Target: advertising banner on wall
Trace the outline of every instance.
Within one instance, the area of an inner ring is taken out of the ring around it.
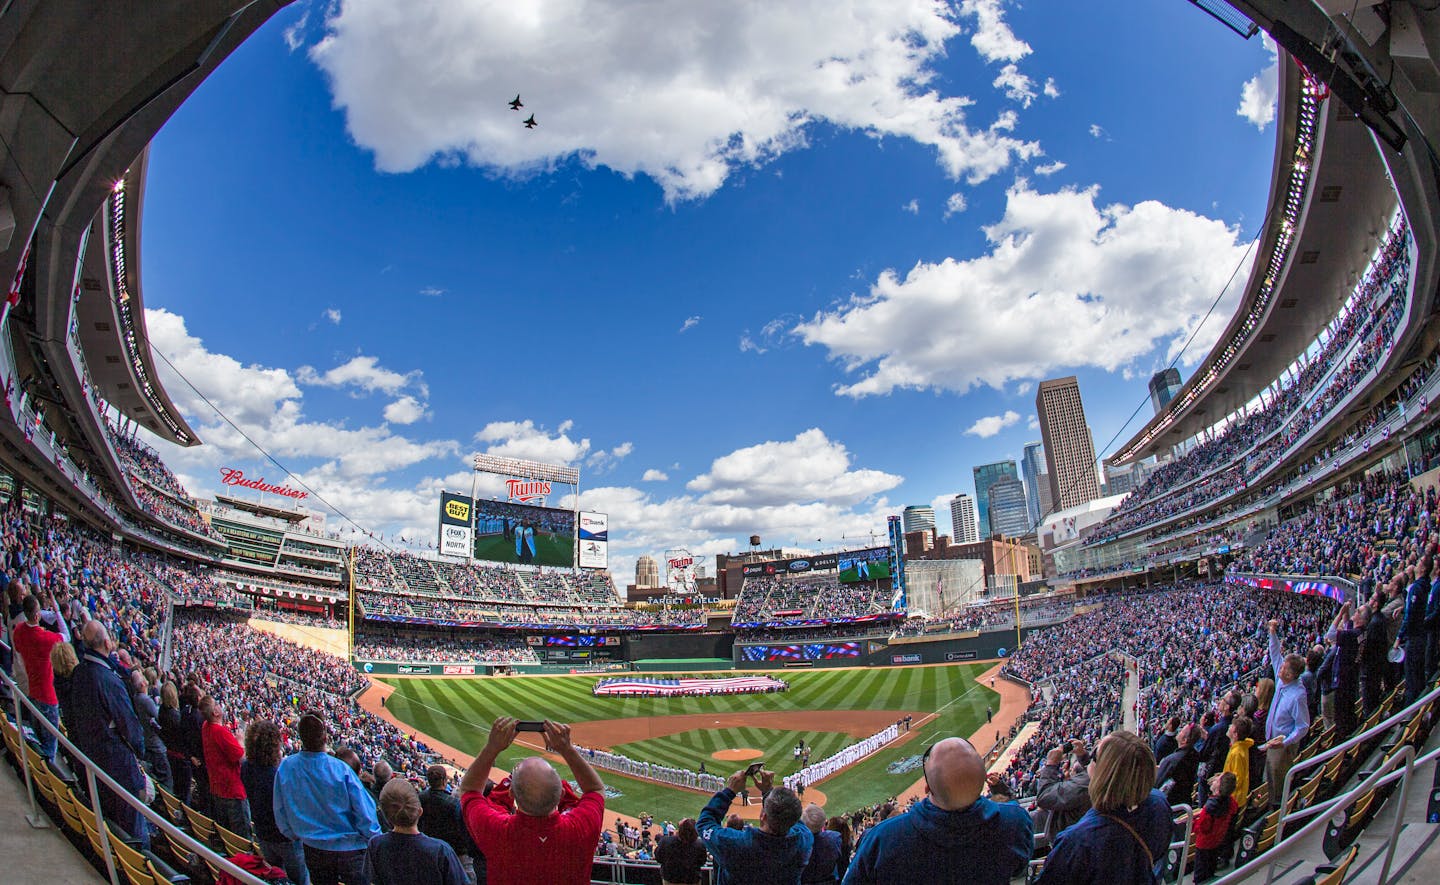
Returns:
[[[579,515],[578,535],[579,541],[579,551],[578,564],[580,568],[608,569],[608,514],[582,511]]]

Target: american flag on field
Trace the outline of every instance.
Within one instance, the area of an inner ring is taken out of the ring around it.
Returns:
[[[783,681],[767,676],[748,676],[742,677],[699,679],[661,679],[621,678],[602,680],[595,685],[592,693],[596,696],[627,695],[650,695],[657,696],[764,692],[788,687]]]

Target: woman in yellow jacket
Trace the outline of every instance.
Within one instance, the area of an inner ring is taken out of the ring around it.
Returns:
[[[1251,719],[1238,715],[1232,722],[1229,729],[1230,747],[1225,762],[1224,771],[1234,773],[1236,780],[1236,785],[1233,795],[1243,808],[1249,795],[1251,770],[1250,761],[1251,749],[1254,744],[1251,734],[1254,727]]]

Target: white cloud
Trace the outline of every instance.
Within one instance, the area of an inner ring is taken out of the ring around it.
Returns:
[[[1043,94],[1049,98],[1058,98],[1061,94],[1054,77],[1046,78],[1043,88]]]
[[[919,211],[919,204],[918,199],[912,198],[909,202],[901,206],[902,211],[908,212],[913,215],[918,215]]]
[[[305,9],[298,20],[282,32],[282,38],[288,50],[293,53],[304,43],[305,31],[309,21],[309,9]]]
[[[786,343],[790,335],[790,330],[800,318],[792,315],[779,317],[768,322],[754,335],[749,328],[744,330],[739,342],[740,352],[751,352],[763,354]]]
[[[641,482],[663,482],[669,480],[669,475],[661,470],[652,468],[646,470],[641,478]]]
[[[428,388],[422,381],[422,373],[418,370],[407,373],[400,373],[380,366],[376,356],[357,355],[345,363],[331,369],[322,374],[309,365],[300,366],[295,375],[299,382],[307,385],[336,388],[353,387],[368,393],[379,392],[394,395],[412,387],[423,396],[428,396]]]
[[[393,424],[410,425],[427,416],[428,412],[426,405],[410,395],[405,395],[387,405],[383,412],[383,416],[386,421]]]
[[[806,144],[807,129],[819,121],[878,137],[903,137],[932,148],[942,169],[953,179],[980,182],[1033,153],[1037,146],[967,119],[968,97],[940,94],[934,71],[962,27],[948,5],[930,0],[851,0],[839,11],[832,0],[797,0],[781,4],[686,3],[643,4],[614,0],[552,4],[479,4],[463,0],[437,0],[417,6],[378,0],[348,0],[331,8],[323,37],[309,53],[329,77],[335,105],[344,111],[349,132],[385,172],[409,171],[430,162],[462,162],[510,175],[534,174],[570,160],[657,180],[669,201],[702,198],[720,188],[735,169],[760,165]],[[970,40],[985,59],[1015,61],[1030,51],[1003,22],[999,0],[971,0],[961,10],[978,24]],[[543,124],[527,131],[504,104],[518,91]]]
[[[766,544],[804,547],[818,539],[856,538],[855,546],[867,543],[872,534],[882,536],[886,516],[895,508],[877,493],[897,486],[902,478],[872,470],[852,468],[846,448],[812,429],[789,441],[764,443],[739,449],[714,460],[709,471],[689,482],[689,493],[659,500],[634,487],[600,487],[584,491],[581,506],[610,514],[611,525],[626,527],[612,539],[612,566],[618,576],[628,575],[635,557],[642,553],[654,555],[673,547],[683,548],[700,557],[745,549],[747,536],[759,533]],[[560,500],[557,506],[572,506],[573,498]],[[785,486],[786,471],[794,477],[791,485]]]
[[[1066,164],[1059,160],[1050,163],[1036,166],[1032,170],[1038,175],[1048,177],[1066,168]]]
[[[1247,80],[1243,86],[1240,102],[1236,113],[1256,127],[1262,130],[1274,120],[1278,98],[1278,51],[1272,38],[1265,34],[1263,40],[1264,46],[1270,53],[1270,62],[1261,72]]]
[[[1014,63],[1005,65],[992,83],[994,87],[1004,92],[1007,98],[1020,104],[1027,109],[1036,97],[1034,82],[1030,77],[1019,72],[1018,68]]]
[[[686,318],[679,329],[677,333],[683,333],[696,326],[702,321],[703,317],[698,315],[694,315]]]
[[[340,310],[332,307],[323,312],[323,317],[329,322],[335,325],[339,325],[342,320],[342,314]]]
[[[703,500],[713,503],[757,505],[777,505],[804,500],[851,504],[895,487],[902,481],[901,477],[874,470],[851,471],[849,453],[842,444],[829,440],[822,430],[813,427],[788,441],[771,441],[740,449],[714,461],[709,471],[690,481],[686,487],[691,491],[703,493]]]
[[[948,219],[953,215],[966,211],[968,205],[965,196],[961,193],[952,193],[947,199],[944,218]]]
[[[1101,139],[1099,138],[1109,137],[1107,131],[1100,125],[1096,123],[1091,123],[1088,130],[1092,138]]]
[[[1237,233],[1222,222],[1147,200],[1134,206],[1098,204],[1098,188],[1038,193],[1022,180],[1009,189],[1004,217],[986,229],[990,252],[971,259],[916,264],[906,275],[884,271],[868,292],[799,324],[793,331],[807,344],[822,344],[847,373],[862,375],[857,381],[837,387],[838,394],[854,397],[887,394],[896,389],[942,389],[963,392],[981,384],[1000,389],[1010,381],[1036,379],[1059,369],[1090,366],[1115,371],[1161,347],[1174,352],[1205,313],[1245,251]],[[1202,358],[1224,327],[1224,320],[1212,318],[1185,356],[1188,362]],[[1214,315],[1228,317],[1247,277],[1241,272]]]
[[[521,421],[499,421],[489,423],[475,435],[475,441],[486,445],[485,452],[496,456],[526,459],[555,464],[570,465],[581,463],[590,452],[592,447],[590,438],[572,439],[569,434],[573,427],[573,421],[564,421],[553,434],[541,427],[536,426],[532,419]]]
[[[1031,414],[1027,420],[1027,428],[1033,430],[1040,430],[1040,425],[1038,420],[1038,416]]]
[[[447,290],[446,289],[433,286],[427,286],[419,290],[418,294],[428,297],[439,297],[445,294]]]
[[[193,492],[213,491],[213,469],[223,464],[238,466],[257,464],[268,471],[247,436],[300,474],[332,480],[329,490],[336,492],[375,484],[375,477],[435,458],[456,456],[459,446],[451,440],[418,441],[395,435],[383,426],[352,426],[306,419],[303,408],[303,393],[294,375],[282,368],[243,365],[232,357],[210,351],[202,340],[190,334],[182,317],[164,310],[146,309],[146,321],[153,348],[166,355],[183,375],[245,433],[217,417],[205,401],[161,361],[161,380],[206,444],[181,451],[165,445],[166,462],[204,480]],[[327,488],[316,487],[328,496]]]
[[[1003,18],[1003,8],[1006,0],[964,0],[960,9],[960,15],[975,17],[976,29],[971,37],[971,43],[986,62],[1003,61],[1015,62],[1030,54],[1032,50],[1029,44],[1017,38]]]
[[[995,436],[1004,429],[1018,423],[1020,418],[1019,414],[1012,410],[1008,410],[1002,415],[988,416],[979,418],[963,433],[981,438],[990,438]]]
[[[616,446],[610,450],[598,450],[591,454],[585,462],[593,471],[599,473],[607,472],[622,460],[630,455],[634,449],[633,443],[628,441]]]

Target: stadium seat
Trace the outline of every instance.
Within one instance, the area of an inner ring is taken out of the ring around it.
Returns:
[[[156,792],[169,820],[177,825],[183,824],[185,820],[182,804],[175,795],[157,783]]]
[[[218,825],[207,816],[197,811],[188,805],[182,805],[182,809],[188,824],[188,828],[195,839],[208,847],[214,847],[216,843]]]
[[[1294,885],[1341,885],[1359,853],[1359,846],[1353,844],[1338,863],[1318,866],[1313,874],[1297,881]]]
[[[160,885],[151,871],[148,859],[139,851],[133,848],[117,837],[113,827],[110,831],[110,842],[114,852],[115,859],[125,878],[132,885]]]
[[[215,822],[214,827],[226,854],[231,856],[243,853],[256,853],[254,844],[250,838],[241,836]]]

